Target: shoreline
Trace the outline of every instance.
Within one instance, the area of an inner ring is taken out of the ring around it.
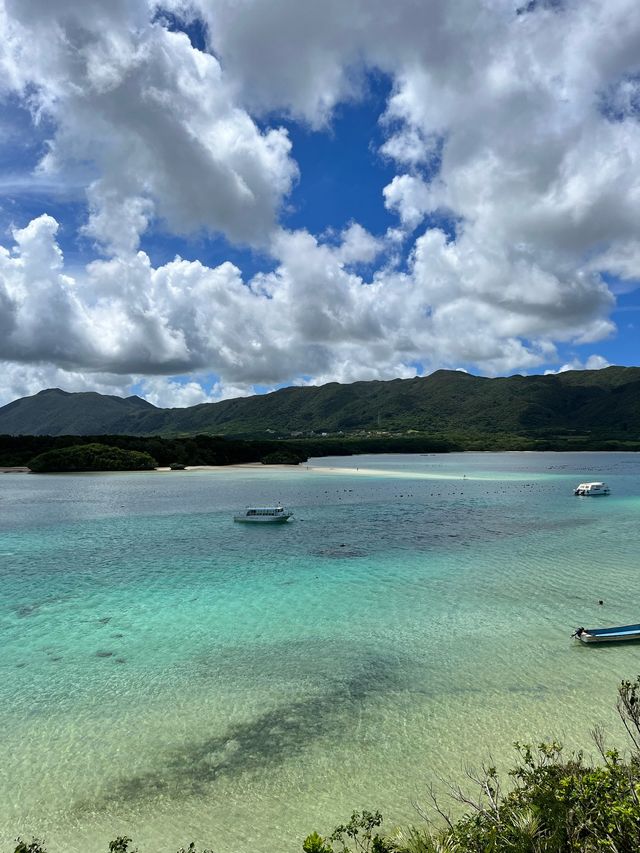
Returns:
[[[188,465],[183,469],[173,470],[167,466],[160,466],[152,470],[159,473],[180,473],[196,471],[222,471],[232,469],[236,469],[245,470],[250,469],[271,470],[303,470],[302,465],[274,464],[266,465],[260,462],[248,462],[246,463],[236,463],[225,465]]]
[[[188,465],[183,469],[175,471],[168,466],[162,466],[146,471],[64,471],[47,473],[88,474],[131,473],[173,473],[205,471],[248,470],[302,471],[329,474],[376,476],[387,476],[391,473],[395,476],[415,478],[416,474],[402,471],[384,471],[379,469],[362,467],[354,465],[348,467],[336,466],[310,465],[304,462],[297,464],[267,464],[257,461],[222,465]],[[596,453],[624,453],[632,454],[639,451],[596,451],[574,450],[552,451],[522,450],[494,451],[475,451],[459,451],[455,454],[487,454],[533,455],[545,453],[586,455]],[[0,474],[31,474],[31,470],[26,466],[0,466]],[[446,456],[451,454],[430,454],[420,453],[412,454],[374,453],[372,454],[354,454],[354,456],[392,456],[397,455],[436,456]],[[432,479],[451,479],[449,475],[433,473],[427,474],[423,472],[417,476]],[[479,478],[461,476],[461,479],[477,479]]]

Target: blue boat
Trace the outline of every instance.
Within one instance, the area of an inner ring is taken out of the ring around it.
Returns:
[[[584,643],[595,643],[640,640],[640,624],[593,629],[577,628],[572,636]]]

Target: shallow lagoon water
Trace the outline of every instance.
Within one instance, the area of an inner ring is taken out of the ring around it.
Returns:
[[[490,756],[502,767],[510,765],[513,741],[559,738],[570,747],[587,746],[592,727],[602,724],[612,741],[623,743],[614,708],[616,684],[640,672],[640,646],[586,648],[568,639],[573,627],[640,622],[640,457],[632,454],[480,454],[362,456],[316,460],[294,469],[250,469],[109,475],[0,475],[0,723],[0,849],[7,849],[17,834],[45,836],[51,853],[101,853],[116,834],[130,834],[145,853],[171,853],[192,839],[221,853],[297,851],[309,831],[327,832],[358,808],[382,809],[386,826],[418,820],[412,806],[438,778],[461,780],[468,764],[478,765]],[[259,527],[232,524],[232,513],[246,504],[278,501],[293,507],[296,519],[285,526]],[[608,498],[575,498],[571,489],[584,479],[607,479],[613,491]]]

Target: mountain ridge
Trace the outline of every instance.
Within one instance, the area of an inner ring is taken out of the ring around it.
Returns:
[[[439,370],[428,376],[405,379],[359,381],[350,384],[330,383],[320,386],[290,386],[265,394],[201,404],[184,408],[159,408],[134,394],[126,398],[94,392],[69,392],[59,388],[43,390],[34,395],[15,400],[0,408],[0,435],[194,435],[199,433],[237,436],[273,434],[290,436],[324,432],[346,434],[417,431],[429,433],[459,431],[537,435],[559,432],[609,433],[616,437],[640,438],[640,367],[611,367],[595,371],[567,371],[559,374],[486,378],[459,371]]]

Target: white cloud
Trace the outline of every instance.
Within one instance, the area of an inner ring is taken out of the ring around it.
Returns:
[[[14,90],[25,95],[34,114],[53,122],[56,128],[39,168],[44,175],[57,176],[83,162],[92,163],[100,178],[91,189],[90,199],[92,210],[87,232],[115,250],[135,244],[135,230],[145,227],[153,202],[156,212],[177,234],[201,230],[224,233],[232,240],[251,243],[264,242],[275,225],[278,208],[296,176],[286,132],[279,128],[261,131],[248,114],[234,103],[232,89],[215,57],[192,48],[187,36],[151,22],[146,2],[113,2],[107,8],[99,2],[51,4],[41,0],[6,2],[0,21],[3,46],[2,67]]]
[[[140,237],[146,230],[153,215],[153,204],[150,199],[139,196],[126,195],[124,197],[112,187],[105,186],[104,181],[96,180],[87,189],[90,213],[88,221],[81,231],[86,235],[93,238],[110,253],[125,255],[136,251],[139,245]]]
[[[425,181],[413,175],[404,174],[395,176],[390,184],[385,187],[383,191],[384,198],[387,209],[397,212],[403,226],[411,232],[423,219],[426,213],[434,209],[431,189]]]
[[[125,397],[131,394],[131,386],[134,380],[132,376],[97,374],[84,371],[65,370],[49,364],[28,364],[11,361],[0,361],[0,406],[7,404],[18,398],[33,395],[46,388],[58,388],[72,392],[85,392],[89,391]]]
[[[623,286],[618,285],[618,290],[632,290],[637,288],[640,281],[640,240],[619,240],[605,252],[592,261],[591,268],[603,270],[616,276],[624,282]]]
[[[154,405],[161,408],[180,407],[188,407],[204,403],[217,402],[221,400],[246,396],[254,393],[253,389],[243,386],[233,386],[215,382],[210,389],[206,390],[207,381],[205,377],[200,377],[196,375],[189,381],[180,381],[164,377],[145,378],[140,384],[139,394]]]
[[[487,374],[538,366],[556,355],[551,340],[595,340],[611,330],[602,315],[610,306],[610,294],[595,275],[560,278],[496,250],[489,262],[466,235],[451,243],[439,229],[427,230],[418,240],[407,271],[402,274],[381,266],[369,280],[349,271],[344,259],[369,259],[378,247],[362,228],[351,225],[339,246],[324,245],[306,231],[280,232],[272,248],[279,262],[274,271],[244,282],[240,270],[228,262],[212,267],[178,258],[155,269],[144,251],[92,262],[82,274],[68,275],[56,240],[57,222],[44,215],[14,233],[15,246],[0,253],[6,331],[0,342],[0,357],[14,361],[50,363],[62,369],[143,377],[215,373],[221,386],[206,394],[191,381],[148,380],[149,399],[201,400],[249,391],[256,383],[270,387],[301,376],[346,380],[415,375],[417,362],[429,367],[476,364]]]
[[[372,4],[371,16],[360,2],[346,4],[337,0],[327,0],[323,3],[294,0],[198,0],[194,3],[177,3],[178,7],[189,6],[198,10],[208,22],[212,46],[238,87],[239,99],[253,112],[267,114],[273,110],[283,110],[317,128],[328,122],[337,103],[357,96],[361,86],[362,49],[368,36],[367,22],[375,16],[377,3]]]
[[[583,362],[578,359],[574,359],[570,362],[564,364],[556,370],[545,370],[543,375],[556,375],[564,372],[576,370],[599,370],[610,366],[610,364],[606,359],[599,355],[594,354],[590,356]]]
[[[372,263],[383,250],[383,241],[376,239],[357,222],[353,222],[343,232],[341,236],[342,240],[337,255],[344,264]]]
[[[459,41],[450,58],[440,54],[435,61],[425,50],[422,61],[398,74],[387,115],[404,124],[404,131],[395,131],[394,141],[404,135],[411,148],[418,133],[427,138],[440,133],[443,139],[441,168],[436,178],[427,183],[418,176],[397,176],[385,191],[387,206],[397,209],[403,221],[412,227],[423,214],[442,208],[465,221],[467,233],[474,233],[478,245],[520,246],[542,267],[581,269],[588,257],[598,270],[598,256],[604,250],[614,254],[621,243],[638,240],[636,225],[640,211],[640,122],[628,110],[613,122],[601,110],[601,95],[611,80],[640,67],[634,48],[640,35],[640,19],[635,4],[624,0],[603,4],[591,2],[570,5],[555,11],[540,9],[518,18],[504,3],[502,14],[487,9],[486,21],[470,42],[473,17],[465,24],[459,17],[464,4],[451,4],[448,16]]]
[[[212,42],[239,82],[241,95],[256,108],[284,108],[317,124],[327,120],[327,110],[341,99],[357,68],[374,66],[392,76],[393,90],[382,125],[390,134],[381,151],[415,172],[398,174],[384,191],[386,208],[397,211],[405,229],[414,229],[427,214],[443,210],[464,224],[464,252],[472,244],[477,266],[497,280],[510,280],[508,301],[529,301],[533,280],[540,302],[554,290],[559,297],[557,316],[549,323],[548,335],[592,312],[594,293],[601,302],[601,323],[592,318],[587,331],[572,330],[585,341],[608,335],[612,328],[605,315],[613,304],[596,278],[586,285],[583,277],[606,268],[598,258],[629,278],[638,276],[636,223],[640,214],[640,124],[637,120],[637,44],[640,33],[640,16],[633,0],[617,0],[603,5],[595,0],[556,7],[541,4],[518,16],[515,3],[436,2],[428,4],[354,2],[347,10],[326,8],[323,20],[318,20],[308,2],[247,0],[243,4],[202,0],[198,4],[212,23]],[[543,317],[535,317],[529,329],[521,311],[520,336],[538,336]],[[316,72],[318,63],[333,75],[331,79]],[[435,156],[442,153],[440,170],[434,175]],[[602,107],[608,96],[611,109]],[[476,287],[482,299],[484,285]]]
[[[382,154],[401,164],[413,167],[435,165],[439,149],[439,140],[437,135],[425,138],[417,128],[406,128],[401,132],[391,135],[380,148]]]

